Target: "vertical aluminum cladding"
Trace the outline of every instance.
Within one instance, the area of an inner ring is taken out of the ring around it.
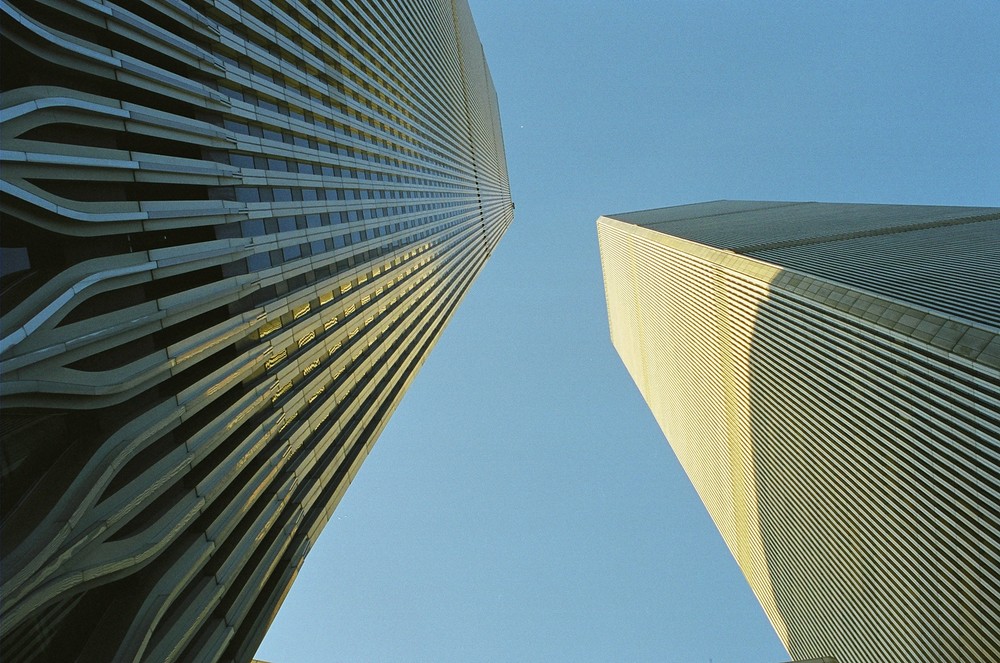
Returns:
[[[353,1],[155,0],[112,2],[2,0],[2,340],[2,643],[4,660],[250,660],[305,556],[458,304],[513,219],[496,97],[468,6],[464,0]]]
[[[719,201],[601,217],[598,228],[612,341],[777,632],[795,659],[835,656],[840,663],[876,661],[1000,661],[1000,211],[994,208]]]

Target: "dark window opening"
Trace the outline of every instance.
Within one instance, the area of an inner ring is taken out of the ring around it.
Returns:
[[[66,365],[67,368],[88,372],[101,372],[116,369],[138,360],[150,354],[156,350],[151,336],[144,336],[134,340],[85,357],[81,359]]]
[[[22,139],[55,143],[114,149],[201,160],[206,160],[201,145],[128,131],[119,131],[103,128],[71,123],[53,123],[35,127],[18,137]]]
[[[59,323],[59,327],[130,307],[146,301],[143,285],[137,284],[107,291],[96,294],[84,300],[65,316]],[[98,368],[80,370],[103,370]]]
[[[154,183],[146,182],[85,180],[29,179],[31,183],[54,195],[70,200],[82,202],[116,202],[161,200],[168,201],[209,200],[208,187],[204,186],[174,183]]]

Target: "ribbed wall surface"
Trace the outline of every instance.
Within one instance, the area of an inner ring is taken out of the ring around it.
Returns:
[[[987,662],[1000,659],[1000,357],[1000,339],[996,326],[937,313],[919,303],[939,295],[918,294],[909,301],[875,293],[908,258],[906,232],[887,234],[881,261],[870,261],[871,230],[857,229],[858,244],[840,237],[830,271],[794,250],[796,271],[693,242],[697,223],[687,223],[686,240],[663,233],[671,223],[656,224],[656,212],[697,217],[761,207],[760,203],[724,202],[600,218],[598,227],[612,340],[791,656],[797,660],[833,655],[842,663],[890,660]],[[978,274],[1000,274],[996,252],[955,240],[977,223],[950,225],[958,234],[936,245],[944,253],[951,242],[983,256],[951,290],[956,300],[969,289],[987,291],[996,283],[966,285]],[[960,250],[951,260],[940,254],[928,261],[927,274],[961,273]],[[976,212],[986,217],[975,236],[996,239],[996,209]],[[1000,308],[1000,299],[992,295],[981,307],[987,314]],[[748,222],[748,234],[759,234],[761,220]],[[822,277],[804,273],[812,266]],[[918,279],[908,289],[920,291]]]
[[[467,289],[513,218],[495,94],[465,0],[297,2],[147,0],[141,3],[0,0],[3,21],[2,134],[2,505],[2,650],[4,660],[249,660],[306,554]]]
[[[620,214],[614,218],[708,245],[746,255],[978,323],[1000,327],[1000,279],[995,278],[995,266],[1000,263],[1000,210],[994,208],[855,204],[719,201],[707,203]]]

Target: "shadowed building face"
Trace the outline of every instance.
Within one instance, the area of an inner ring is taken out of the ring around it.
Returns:
[[[995,660],[1000,654],[995,618],[1000,611],[998,517],[1000,421],[1000,209],[979,208],[721,201],[600,217],[598,227],[612,341],[783,642],[796,660],[832,656],[842,663],[876,660]]]
[[[3,306],[0,357],[2,376],[2,642],[3,660],[249,660],[306,554],[462,298],[513,218],[495,92],[465,0],[306,3],[149,0],[116,4],[12,3],[3,7],[2,190]]]

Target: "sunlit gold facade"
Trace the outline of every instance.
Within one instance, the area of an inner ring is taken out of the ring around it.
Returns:
[[[496,97],[466,0],[354,1],[153,0],[110,2],[4,0],[2,66],[2,297],[2,587],[0,655],[4,661],[249,661],[307,553],[459,303],[513,218]]]
[[[597,224],[612,341],[777,632],[795,660],[833,656],[841,663],[877,661],[1000,661],[1000,269],[1000,208],[974,208],[719,201],[601,217]]]

